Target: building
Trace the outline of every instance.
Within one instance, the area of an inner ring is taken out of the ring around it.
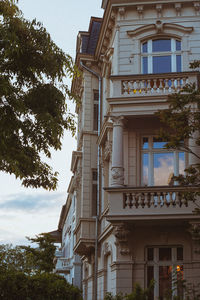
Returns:
[[[57,231],[51,232],[52,237],[54,237],[56,242],[62,244],[58,251],[56,251],[54,260],[55,266],[54,272],[61,275],[65,277],[68,282],[76,286],[81,289],[82,287],[82,266],[80,256],[73,252],[74,242],[74,234],[73,234],[76,224],[76,192],[74,189],[73,183],[74,178],[72,177],[67,191],[68,195],[66,203],[62,208],[61,212]]]
[[[154,112],[167,108],[168,95],[180,90],[186,82],[199,84],[199,72],[189,70],[189,63],[200,57],[200,1],[175,0],[102,0],[102,6],[104,13],[103,19],[91,18],[88,32],[79,32],[77,39],[77,47],[76,62],[83,74],[82,78],[75,79],[72,84],[72,91],[78,94],[82,104],[77,105],[78,125],[77,150],[72,154],[73,187],[76,194],[76,225],[74,231],[74,252],[80,256],[83,264],[83,294],[85,300],[103,300],[106,292],[111,292],[115,295],[119,292],[130,293],[136,281],[143,287],[147,287],[152,278],[156,280],[152,299],[164,299],[166,289],[173,290],[174,284],[172,274],[176,271],[183,275],[187,282],[198,283],[200,276],[200,255],[196,253],[197,245],[190,232],[189,228],[200,226],[199,216],[192,214],[196,204],[182,200],[181,193],[185,189],[171,182],[172,174],[179,175],[187,165],[195,163],[195,157],[181,151],[166,150],[163,143],[157,137],[157,129],[161,126]],[[196,146],[192,137],[188,142],[190,147]]]

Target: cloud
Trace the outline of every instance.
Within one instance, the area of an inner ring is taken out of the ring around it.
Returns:
[[[65,200],[65,193],[61,192],[53,192],[49,193],[43,193],[27,194],[23,193],[15,194],[4,196],[2,200],[0,202],[0,208],[1,210],[12,211],[21,211],[33,213],[39,210],[44,210],[55,207],[60,206]]]

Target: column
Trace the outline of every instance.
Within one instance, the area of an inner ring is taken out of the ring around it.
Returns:
[[[112,177],[112,181],[111,185],[114,186],[123,186],[124,184],[124,177],[123,158],[123,119],[125,119],[121,116],[119,117],[112,117],[113,125],[113,135],[112,154],[112,166],[111,171]]]

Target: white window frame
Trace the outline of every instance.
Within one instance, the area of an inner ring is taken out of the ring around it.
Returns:
[[[143,181],[143,154],[149,154],[148,167],[148,186],[154,186],[154,164],[153,166],[154,160],[154,153],[173,153],[174,157],[174,168],[173,172],[174,176],[178,176],[179,174],[179,153],[180,153],[184,152],[184,156],[186,156],[186,153],[183,151],[177,150],[173,150],[162,148],[153,148],[153,138],[157,137],[154,135],[142,135],[141,140],[141,182],[142,186],[146,185]],[[142,148],[143,144],[143,138],[148,138],[148,149],[144,149]],[[186,164],[186,157],[184,157],[185,164],[184,168],[185,170]],[[177,185],[177,182],[174,182],[174,185]]]
[[[178,39],[167,37],[162,37],[164,38],[159,38],[161,39],[167,39],[171,40],[171,51],[153,52],[152,49],[153,49],[152,44],[153,40],[160,40],[158,38],[150,39],[141,43],[141,66],[142,74],[144,74],[143,71],[143,57],[147,57],[148,67],[148,74],[153,74],[153,57],[164,56],[171,56],[171,72],[177,72],[176,56],[179,55],[181,55],[182,51],[180,50],[176,50],[176,40],[181,42],[181,46],[182,44],[182,42]],[[145,54],[143,51],[143,45],[146,41],[147,43],[147,51]],[[183,69],[182,66],[182,58],[181,61],[181,70]]]

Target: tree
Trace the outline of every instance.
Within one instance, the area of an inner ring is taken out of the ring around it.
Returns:
[[[51,167],[40,158],[41,153],[50,159],[51,155],[50,150],[52,148],[56,150],[61,149],[61,141],[65,129],[70,129],[73,135],[75,132],[75,126],[73,115],[69,113],[65,101],[66,97],[73,100],[73,96],[64,82],[66,76],[71,77],[78,75],[78,71],[74,65],[71,57],[63,52],[51,39],[50,35],[42,25],[35,20],[29,21],[24,19],[22,13],[16,5],[16,0],[0,0],[0,65],[0,170],[12,174],[21,179],[22,183],[25,187],[32,187],[36,188],[41,187],[51,190],[55,190],[57,183],[57,173],[52,171]]]
[[[32,272],[37,273],[41,273],[45,272],[48,273],[53,271],[54,266],[53,259],[54,261],[56,247],[54,244],[54,239],[49,235],[51,234],[43,234],[38,235],[34,238],[29,238],[27,239],[33,243],[37,243],[38,247],[25,246],[21,246],[21,247],[25,252],[29,262],[31,260],[33,269]]]
[[[180,92],[168,96],[169,108],[158,112],[157,114],[159,117],[162,124],[162,127],[160,131],[160,137],[165,141],[167,141],[165,147],[169,149],[177,149],[188,153],[195,158],[195,162],[185,169],[185,175],[174,176],[173,179],[183,186],[195,186],[195,191],[191,192],[186,192],[182,195],[188,200],[194,202],[200,195],[200,152],[193,149],[195,148],[188,143],[189,139],[193,141],[193,146],[199,147],[200,145],[200,87],[194,83],[192,84],[186,84]],[[200,67],[200,61],[195,61],[189,65],[193,70]],[[200,241],[200,233],[198,228],[196,228],[193,233]],[[196,213],[200,214],[200,208],[196,202],[195,214]]]
[[[14,247],[11,245],[0,245],[0,272],[8,271],[15,272],[22,272],[27,275],[39,274],[44,273],[49,273],[53,271],[54,265],[53,261],[54,259],[56,247],[54,244],[54,239],[48,234],[41,234],[33,238],[27,238],[32,243],[36,244],[35,247],[27,246],[18,246]]]
[[[54,274],[44,273],[31,276],[25,274],[21,272],[8,272],[4,273],[0,273],[0,299],[9,300],[45,300],[82,300],[81,293],[79,289],[73,286],[66,281],[64,277]]]

